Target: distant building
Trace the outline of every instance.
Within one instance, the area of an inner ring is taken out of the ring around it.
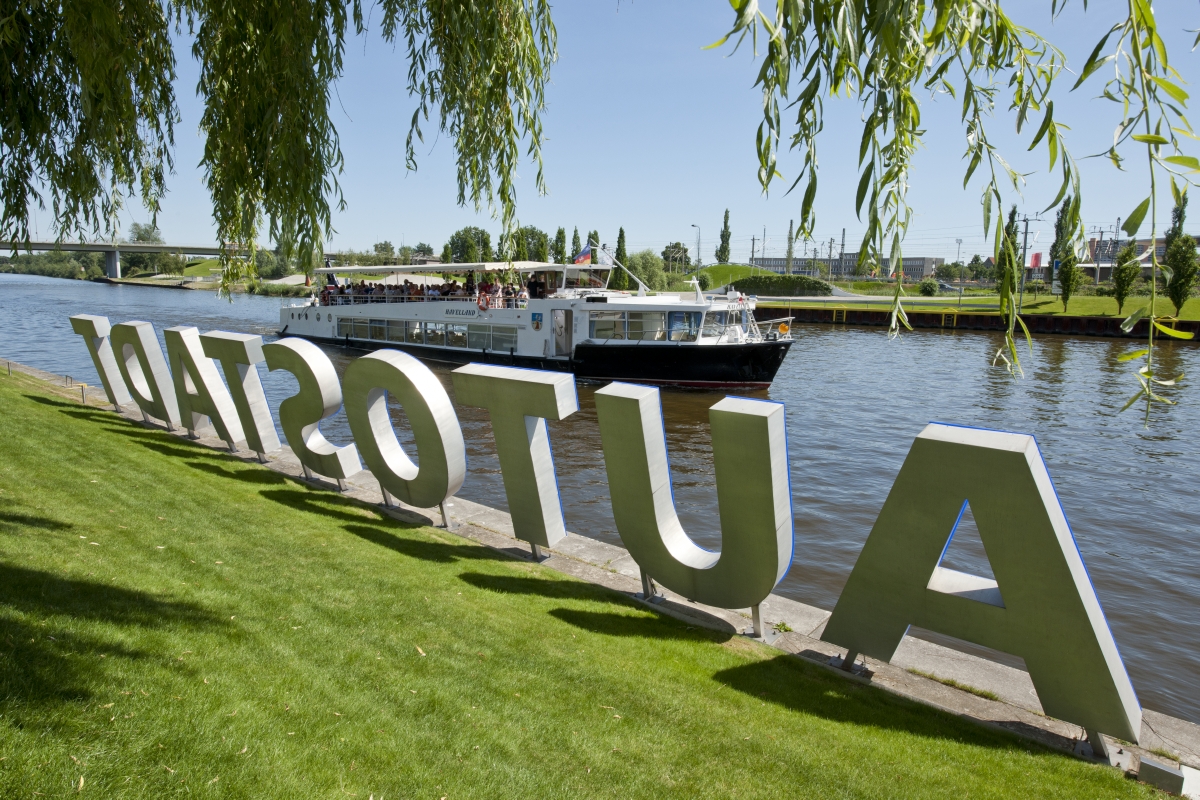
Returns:
[[[412,265],[441,264],[440,256],[436,255],[425,255],[415,254],[412,258]]]

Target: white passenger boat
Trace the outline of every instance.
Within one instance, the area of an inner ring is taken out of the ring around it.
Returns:
[[[414,266],[364,267],[325,267],[315,272],[326,275],[389,274],[369,295],[335,284],[326,286],[305,303],[281,307],[280,334],[359,349],[395,348],[429,361],[452,363],[482,362],[572,372],[581,379],[604,381],[615,380],[701,388],[768,387],[792,344],[787,318],[760,323],[754,318],[755,298],[736,293],[704,295],[694,281],[694,292],[651,294],[639,280],[637,292],[607,290],[613,265],[561,265],[524,261]],[[533,297],[455,296],[413,296],[403,293],[403,279],[426,274],[474,274],[481,282],[515,274]]]

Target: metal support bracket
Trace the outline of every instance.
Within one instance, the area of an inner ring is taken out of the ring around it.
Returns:
[[[454,526],[447,512],[445,502],[439,503],[439,509],[443,519],[443,527],[447,530],[452,530]],[[530,545],[534,548],[538,547],[535,545]]]

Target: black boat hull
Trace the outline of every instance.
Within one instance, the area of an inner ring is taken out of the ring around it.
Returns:
[[[505,352],[451,349],[406,343],[302,336],[316,342],[359,350],[396,349],[428,361],[453,365],[478,362],[554,371],[572,372],[580,379],[596,381],[624,381],[657,385],[712,389],[731,388],[769,388],[792,343],[791,339],[757,343],[716,345],[672,344],[581,344],[576,346],[574,358],[530,357]]]

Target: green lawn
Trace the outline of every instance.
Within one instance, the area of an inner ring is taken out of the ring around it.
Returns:
[[[1153,793],[1109,768],[1091,765],[846,680],[755,643],[689,627],[616,594],[502,555],[438,530],[401,525],[356,502],[69,400],[69,394],[15,374],[0,386],[0,796],[373,798],[556,797],[1150,797]]]

